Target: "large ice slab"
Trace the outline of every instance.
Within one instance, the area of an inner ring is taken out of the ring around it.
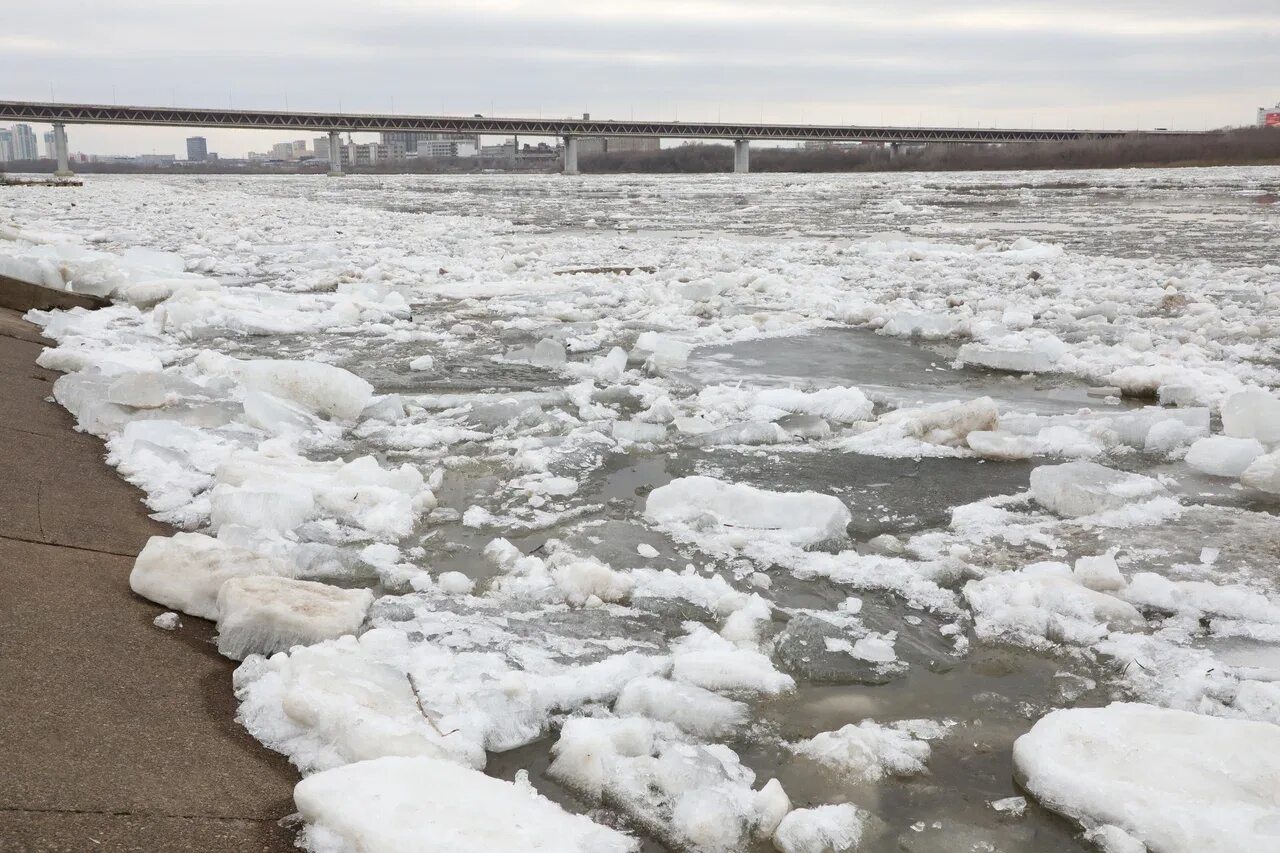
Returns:
[[[628,836],[571,813],[537,793],[527,782],[508,782],[447,761],[423,757],[386,757],[350,764],[316,774],[299,782],[294,791],[295,803],[308,825],[303,834],[303,844],[312,851],[359,851],[363,853],[478,853],[482,851],[542,851],[546,853],[624,853],[638,849],[638,844]]]
[[[1114,470],[1089,461],[1076,461],[1057,465],[1041,466],[1034,469],[1030,476],[1030,492],[1036,501],[1058,515],[1070,517],[1085,516],[1119,508],[1133,502],[1147,500],[1165,495],[1166,491],[1158,481],[1146,476]]]
[[[646,501],[645,516],[655,523],[705,529],[739,530],[748,535],[764,535],[800,546],[842,537],[853,516],[838,498],[813,492],[777,492],[758,489],[745,484],[728,483],[706,476],[694,476],[675,480],[652,491]]]
[[[1221,411],[1224,432],[1229,436],[1240,438],[1254,438],[1266,444],[1280,442],[1280,398],[1261,390],[1253,389],[1233,394],[1224,401]]]
[[[373,386],[363,379],[342,368],[318,362],[267,359],[243,362],[237,367],[240,380],[247,390],[265,392],[294,402],[311,411],[343,420],[354,420],[370,401],[374,392]]]
[[[1015,572],[1009,572],[966,583],[963,594],[973,611],[977,636],[985,640],[996,640],[1037,647],[1053,641],[1087,645],[1100,639],[1113,630],[1137,630],[1145,627],[1145,620],[1133,605],[1113,596],[1088,587],[1065,564],[1039,563]]]
[[[1014,764],[1023,786],[1048,808],[1090,827],[1114,824],[1158,853],[1270,853],[1280,847],[1280,725],[1219,718],[1139,704],[1115,703],[1104,708],[1055,710],[1014,743]]]
[[[1207,474],[1224,477],[1239,477],[1264,450],[1263,444],[1254,438],[1241,438],[1226,436],[1211,436],[1199,440],[1190,447],[1185,458],[1186,463],[1193,468]]]
[[[353,633],[358,630],[373,599],[372,593],[365,589],[343,589],[325,584],[281,577],[256,576],[232,578],[222,585],[218,595],[218,650],[226,657],[241,661],[250,654],[270,655],[300,645],[307,645]]]
[[[137,557],[129,579],[131,589],[137,594],[157,603],[193,616],[209,619],[218,618],[217,597],[222,585],[231,578],[258,575],[286,575],[291,571],[286,563],[239,548],[235,548],[204,534],[179,532],[170,537],[152,536]]]

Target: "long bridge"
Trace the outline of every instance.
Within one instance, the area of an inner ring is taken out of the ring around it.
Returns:
[[[938,127],[699,122],[578,119],[433,116],[357,113],[336,113],[100,105],[45,102],[0,101],[0,119],[53,124],[59,174],[70,174],[65,133],[65,124],[134,125],[294,130],[329,133],[331,174],[341,174],[341,158],[334,156],[341,132],[400,131],[479,135],[555,136],[564,139],[564,173],[577,174],[577,140],[584,137],[627,136],[733,140],[735,172],[749,172],[749,144],[751,140],[884,142],[889,143],[977,143],[1050,142],[1123,137],[1135,133],[1158,135],[1192,135],[1196,132]]]

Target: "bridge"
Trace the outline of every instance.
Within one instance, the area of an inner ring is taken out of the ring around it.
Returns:
[[[137,125],[291,130],[329,133],[331,174],[341,174],[341,159],[335,155],[341,132],[402,131],[478,135],[558,136],[564,140],[564,173],[577,174],[577,140],[584,137],[625,136],[733,140],[735,172],[749,172],[749,143],[753,140],[803,141],[845,141],[897,143],[979,143],[1050,142],[1123,137],[1137,132],[1153,135],[1191,135],[1195,132],[1049,129],[914,127],[843,125],[701,122],[571,119],[430,116],[354,113],[335,113],[99,105],[42,102],[0,101],[0,119],[53,124],[59,174],[70,174],[65,138],[65,124]]]

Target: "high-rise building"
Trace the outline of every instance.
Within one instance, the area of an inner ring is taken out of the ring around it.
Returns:
[[[208,158],[207,138],[201,136],[186,138],[186,159],[191,162],[205,162]]]
[[[0,163],[6,162],[15,159],[14,155],[13,134],[11,130],[0,129]]]
[[[56,159],[56,135],[54,131],[47,131],[42,136],[44,147],[44,153],[45,159],[51,160]]]
[[[39,159],[39,155],[37,137],[30,125],[24,124],[16,124],[11,128],[13,151],[12,160],[29,160],[33,161]]]

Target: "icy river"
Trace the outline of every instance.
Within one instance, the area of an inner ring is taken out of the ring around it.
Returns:
[[[1064,851],[1278,851],[1280,836],[1280,168],[821,176],[89,177],[81,190],[0,187],[0,273],[113,298],[107,309],[29,315],[58,343],[40,362],[64,373],[53,393],[177,534],[149,541],[130,578],[134,590],[167,610],[218,621],[220,652],[236,659],[240,723],[298,767],[302,842],[311,851]]]

